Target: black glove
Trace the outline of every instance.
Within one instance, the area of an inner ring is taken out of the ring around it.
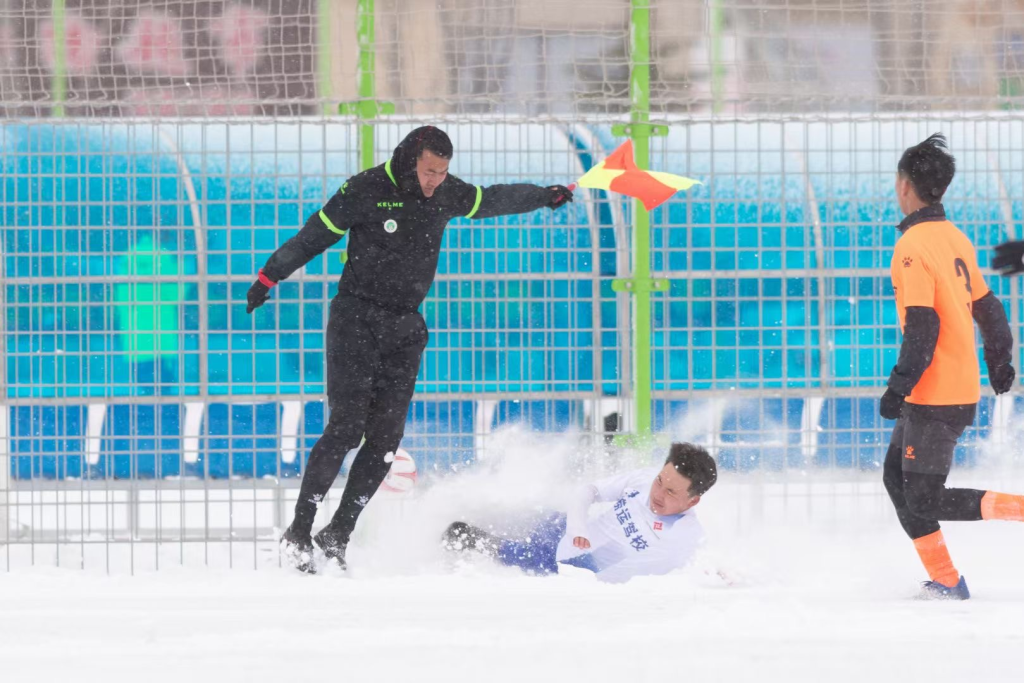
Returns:
[[[256,309],[263,305],[269,298],[269,292],[272,286],[276,284],[264,275],[261,268],[258,278],[249,289],[247,295],[247,306],[246,310],[247,314],[250,314]]]
[[[989,366],[989,375],[990,383],[996,395],[1000,395],[1009,391],[1013,388],[1016,374],[1014,368],[1008,363],[993,368]]]
[[[897,393],[891,389],[887,389],[880,400],[879,412],[880,416],[886,419],[895,420],[900,417],[905,401],[905,396]]]
[[[557,209],[567,203],[573,201],[573,191],[566,187],[561,185],[556,185],[545,188],[552,194],[546,206],[552,209]]]
[[[995,270],[1000,271],[1004,277],[1010,276],[1024,272],[1024,241],[1012,241],[995,246],[995,255],[991,262],[991,267]]]

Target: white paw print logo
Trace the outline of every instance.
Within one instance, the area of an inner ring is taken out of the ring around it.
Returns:
[[[388,219],[384,224],[384,228],[386,232],[390,234],[396,232],[398,228],[397,222],[393,219]]]

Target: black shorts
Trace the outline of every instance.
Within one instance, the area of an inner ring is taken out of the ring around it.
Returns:
[[[961,435],[975,421],[976,405],[934,406],[924,406],[906,403],[893,431],[889,448],[897,447],[901,449],[903,472],[926,474],[948,475],[952,465],[956,445]]]

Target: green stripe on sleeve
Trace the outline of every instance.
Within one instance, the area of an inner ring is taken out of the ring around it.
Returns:
[[[336,227],[322,209],[319,213],[319,215],[327,228],[331,231],[342,236],[346,234],[346,231],[341,230]]]
[[[475,202],[471,210],[465,217],[467,218],[471,218],[475,215],[479,208],[481,204],[482,198],[482,189],[480,186],[476,186],[476,195]]]
[[[392,172],[390,163],[391,159],[388,159],[385,164],[385,170],[388,176],[392,182],[396,187],[398,186],[397,182],[396,182]]]

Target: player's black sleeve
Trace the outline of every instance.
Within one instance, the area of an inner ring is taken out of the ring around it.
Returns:
[[[981,332],[984,345],[984,358],[990,370],[1011,363],[1012,359],[1013,337],[1003,306],[1000,300],[991,291],[972,304],[972,314]]]
[[[503,215],[524,213],[533,211],[544,207],[551,201],[551,191],[547,188],[529,184],[500,184],[481,188],[481,201],[476,211],[470,218],[485,218]]]
[[[345,184],[320,210],[309,217],[302,229],[274,252],[263,268],[263,273],[275,283],[285,279],[340,240],[351,226],[355,220],[352,192]]]
[[[931,307],[914,306],[906,308],[903,339],[898,360],[890,375],[887,386],[895,392],[903,396],[909,395],[927,368],[931,364],[939,335],[940,321],[937,312]]]
[[[530,184],[501,184],[485,187],[472,185],[456,178],[448,179],[455,184],[453,215],[474,219],[479,219],[512,214],[527,213],[548,206],[552,201],[554,192],[549,188]]]
[[[994,256],[991,262],[991,267],[1005,277],[1015,275],[1024,272],[1024,241],[1011,241],[997,245],[994,250]]]

